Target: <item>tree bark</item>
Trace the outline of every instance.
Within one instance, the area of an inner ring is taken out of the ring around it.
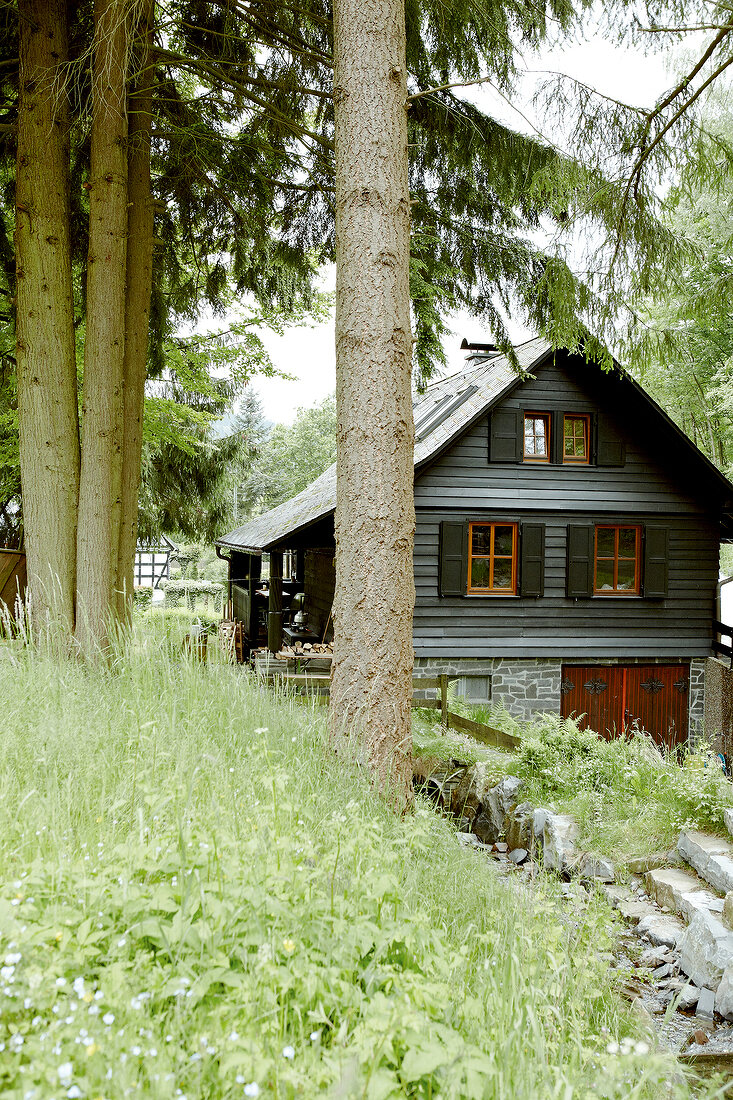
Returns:
[[[151,302],[154,216],[151,189],[151,142],[153,74],[149,64],[153,35],[154,5],[152,0],[146,0],[137,29],[139,48],[135,64],[137,73],[129,98],[128,157],[128,227],[126,269],[125,337],[123,375],[123,429],[121,515],[116,588],[119,617],[129,617],[132,606],[134,558],[137,538],[138,504],[141,470],[143,416]]]
[[[66,5],[38,0],[19,0],[20,50],[20,86],[16,183],[17,343],[17,376],[23,514],[29,588],[34,626],[38,630],[51,615],[69,632],[73,631],[76,570],[76,531],[79,479],[79,437],[69,219],[69,124],[62,70],[67,61]]]
[[[357,760],[369,768],[374,785],[401,811],[412,802],[412,744],[410,714],[413,666],[412,621],[414,598],[412,555],[415,522],[413,488],[414,432],[411,397],[411,342],[409,286],[409,211],[404,0],[336,0],[334,11],[334,89],[336,157],[336,259],[337,463],[335,636],[331,700],[331,729],[337,753],[355,747]]]
[[[127,139],[126,76],[129,39],[129,0],[94,0],[93,82],[90,167],[90,206],[81,470],[77,551],[77,641],[87,657],[107,647],[109,626],[116,612],[115,592],[120,533],[122,480],[123,371],[125,332],[125,278],[127,239]]]

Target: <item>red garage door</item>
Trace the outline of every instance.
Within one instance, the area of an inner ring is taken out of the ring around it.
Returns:
[[[590,728],[607,737],[616,735],[634,724],[650,733],[655,741],[668,747],[678,745],[686,739],[688,731],[689,687],[689,665],[635,666],[563,666],[561,688],[561,710],[563,717],[582,714],[581,728]]]

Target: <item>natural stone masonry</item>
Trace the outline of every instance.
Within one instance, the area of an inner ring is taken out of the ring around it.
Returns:
[[[693,658],[690,663],[689,708],[689,736],[694,743],[703,735],[705,722],[705,680],[706,658]]]
[[[691,831],[682,833],[678,841],[677,850],[690,865],[718,891],[725,893],[733,889],[733,844],[724,839],[710,836],[697,832]]]
[[[660,906],[665,906],[682,915],[686,922],[690,922],[695,912],[701,909],[716,913],[723,913],[723,900],[706,889],[697,877],[687,872],[673,868],[652,870],[644,875],[646,890],[657,902]]]
[[[694,915],[679,944],[680,958],[680,967],[698,986],[716,989],[719,985],[725,971],[733,962],[733,934],[717,917],[705,910],[698,910]]]
[[[561,708],[562,659],[548,658],[458,658],[420,657],[415,660],[415,675],[433,676],[445,673],[453,679],[477,677],[484,678],[488,685],[487,699],[496,704],[503,704],[510,713],[520,721],[529,721],[539,713],[559,713]],[[690,663],[689,710],[689,733],[694,742],[702,735],[704,722],[704,689],[706,660],[695,658]],[[582,662],[587,665],[606,665],[612,662],[607,659],[589,659]],[[416,697],[430,697],[435,693],[417,690]]]

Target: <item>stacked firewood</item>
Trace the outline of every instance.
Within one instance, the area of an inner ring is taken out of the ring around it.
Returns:
[[[307,643],[297,642],[290,646],[285,645],[276,656],[282,659],[286,659],[296,657],[320,656],[333,654],[333,645],[331,642],[327,643]]]

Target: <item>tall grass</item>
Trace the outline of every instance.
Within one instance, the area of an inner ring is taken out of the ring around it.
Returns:
[[[607,965],[614,920],[600,899],[569,915],[549,880],[522,895],[503,883],[480,854],[462,849],[449,825],[421,803],[407,820],[396,820],[369,791],[358,771],[335,763],[327,745],[322,708],[272,696],[237,667],[189,659],[150,623],[120,648],[109,666],[88,667],[15,645],[0,647],[3,748],[0,766],[0,1095],[33,1100],[57,1098],[302,1096],[536,1098],[685,1096],[685,1084],[668,1085],[673,1061],[635,1044],[634,1023],[610,988]]]

